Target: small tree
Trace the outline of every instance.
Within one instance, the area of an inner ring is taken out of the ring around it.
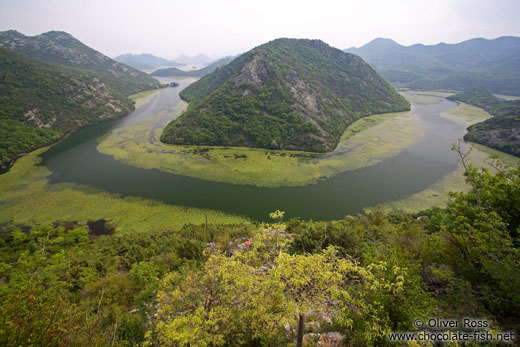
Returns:
[[[331,246],[317,254],[291,255],[281,249],[271,262],[272,255],[266,256],[265,238],[258,237],[251,249],[236,253],[230,258],[220,255],[212,255],[200,271],[191,271],[183,277],[174,273],[167,276],[158,297],[159,306],[157,316],[159,321],[154,332],[148,333],[148,341],[166,345],[193,346],[212,346],[253,344],[260,345],[286,345],[292,340],[287,334],[287,327],[297,326],[296,340],[298,346],[302,346],[306,318],[313,315],[322,316],[326,314],[334,318],[340,326],[347,328],[352,326],[351,310],[366,316],[368,321],[375,321],[380,310],[377,298],[380,292],[389,290],[399,292],[405,279],[400,275],[392,282],[375,276],[387,266],[383,263],[374,264],[364,268],[350,258],[339,257],[335,248]],[[365,324],[367,337],[384,334],[383,323]]]
[[[279,345],[283,337],[283,296],[280,285],[272,281],[260,271],[238,260],[235,256],[228,258],[222,255],[212,255],[200,271],[190,271],[183,279],[175,274],[168,275],[163,283],[163,288],[158,297],[159,308],[157,314],[159,321],[155,330],[155,336],[151,333],[147,334],[149,342],[155,339],[162,345],[195,346],[213,346],[255,344],[268,345]]]
[[[269,216],[272,219],[277,220],[278,223],[281,223],[285,214],[285,212],[283,211],[277,210],[275,211],[270,213]]]

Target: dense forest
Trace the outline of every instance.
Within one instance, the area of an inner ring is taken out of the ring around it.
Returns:
[[[389,332],[415,330],[414,319],[431,317],[487,317],[494,331],[518,331],[520,319],[520,170],[507,170],[496,163],[498,174],[468,166],[465,174],[471,190],[465,193],[452,193],[447,207],[424,211],[419,219],[400,213],[384,213],[380,208],[359,216],[326,222],[283,220],[283,211],[272,212],[273,224],[213,225],[187,225],[179,230],[158,230],[152,233],[126,232],[105,221],[83,223],[62,221],[49,226],[2,225],[0,236],[0,320],[0,344],[7,346],[29,345],[48,346],[92,345],[197,346],[255,345],[284,346],[298,341],[340,343],[345,345],[382,346],[391,344],[386,337]]]
[[[189,86],[180,93],[181,97],[190,102],[188,109],[164,129],[160,140],[167,143],[183,144],[239,146],[324,152],[333,150],[346,127],[354,121],[369,114],[409,110],[410,104],[360,58],[331,47],[319,40],[278,39],[255,48]]]
[[[133,108],[132,102],[122,94],[111,90],[94,75],[70,68],[49,64],[0,47],[0,163],[15,155],[52,142],[66,133],[84,126],[128,114]]]
[[[500,37],[492,40],[478,38],[454,44],[441,43],[434,45],[417,44],[409,46],[403,46],[392,40],[379,38],[374,40],[359,48],[349,48],[344,51],[359,55],[374,67],[388,81],[397,85],[417,90],[453,90],[460,91],[477,87],[486,88],[495,93],[510,95],[520,95],[520,37]]]
[[[0,173],[8,169],[18,154],[56,141],[66,133],[88,125],[127,114],[134,109],[133,103],[126,97],[130,94],[159,87],[160,83],[148,75],[115,61],[88,47],[64,32],[51,32],[32,37],[25,36],[15,31],[0,32]]]
[[[464,102],[482,108],[494,116],[482,122],[470,126],[464,138],[465,140],[482,144],[502,151],[513,155],[520,156],[520,100],[503,100],[498,98],[492,94],[486,89],[480,88],[475,88],[449,97],[450,100]]]

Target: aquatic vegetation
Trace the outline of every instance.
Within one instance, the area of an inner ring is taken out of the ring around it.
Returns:
[[[480,122],[492,117],[489,113],[482,109],[474,106],[463,103],[459,103],[457,107],[451,109],[446,112],[442,113],[441,116],[447,118],[456,122],[459,124],[467,126]]]
[[[456,192],[467,191],[471,188],[465,181],[464,174],[464,169],[461,163],[457,169],[441,178],[438,182],[418,193],[407,196],[402,199],[382,204],[383,207],[388,210],[400,210],[411,213],[427,209],[434,206],[439,207],[445,206],[448,200],[448,192],[452,191]],[[472,144],[474,148],[467,160],[476,166],[488,168],[492,172],[496,171],[487,163],[491,155],[498,155],[500,159],[504,161],[509,167],[516,167],[520,163],[520,159],[508,154],[477,144]],[[365,210],[371,210],[371,208]]]
[[[151,98],[153,96],[157,93],[163,89],[151,89],[153,90],[149,90],[130,95],[129,98],[130,99],[134,102],[134,105],[136,109],[147,103]]]
[[[420,125],[411,112],[375,115],[357,121],[343,134],[340,144],[332,154],[324,155],[302,152],[276,151],[246,148],[205,147],[164,145],[158,139],[163,125],[187,106],[182,102],[171,112],[162,112],[149,119],[130,119],[100,140],[99,149],[130,165],[147,168],[157,168],[164,171],[183,174],[217,181],[268,186],[293,185],[304,185],[344,171],[375,164],[387,156],[392,156],[419,139],[422,132]],[[50,223],[58,220],[67,221],[94,219],[111,219],[120,227],[128,231],[154,230],[181,226],[186,223],[204,223],[206,215],[210,223],[233,223],[245,221],[245,218],[211,210],[168,205],[151,200],[134,197],[123,197],[96,189],[71,183],[49,184],[48,179],[50,172],[44,167],[38,166],[40,159],[38,155],[46,149],[41,149],[21,158],[9,173],[0,176],[0,223],[11,221],[18,223]],[[423,191],[386,204],[386,208],[416,211],[432,206],[441,206],[446,202],[446,192],[463,190],[465,186],[461,167]],[[484,119],[490,115],[478,108],[463,103],[441,115],[467,125]],[[471,157],[475,164],[481,166],[493,150],[482,146],[477,146]],[[504,155],[510,165],[517,165],[519,159]],[[151,97],[151,92],[140,95],[141,99]],[[402,141],[404,137],[411,142]]]
[[[20,158],[8,173],[0,176],[0,224],[11,221],[17,224],[50,224],[56,221],[81,221],[101,219],[111,220],[116,224],[117,228],[128,232],[139,231],[152,231],[162,229],[176,228],[188,223],[201,224],[207,220],[211,223],[238,223],[247,221],[247,218],[212,210],[164,204],[153,200],[134,197],[123,197],[96,189],[71,183],[49,184],[48,177],[51,173],[47,168],[38,165],[41,159],[38,155],[47,149],[40,149]]]
[[[466,191],[470,188],[465,182],[463,165],[459,164],[458,168],[454,171],[446,175],[433,185],[422,191],[403,198],[399,200],[390,202],[383,204],[385,208],[390,210],[394,209],[401,210],[408,212],[415,212],[435,206],[441,207],[446,205],[447,199],[447,193],[451,191]],[[468,143],[474,147],[467,160],[476,166],[488,168],[492,172],[496,171],[487,162],[491,156],[497,156],[508,166],[517,168],[520,163],[520,158],[508,154],[476,143]],[[461,102],[457,107],[451,109],[441,114],[444,117],[466,126],[483,121],[491,117],[491,115],[482,109]]]
[[[186,103],[180,102],[172,113],[163,112],[144,119],[129,120],[121,127],[113,130],[111,134],[104,137],[98,146],[99,151],[127,164],[143,168],[154,168],[167,172],[214,181],[270,187],[307,185],[343,172],[377,164],[384,159],[397,155],[400,151],[419,141],[423,134],[421,122],[410,112],[379,114],[360,119],[347,128],[335,150],[327,154],[319,154],[300,151],[273,150],[239,147],[191,146],[169,145],[161,143],[159,139],[163,127],[173,118],[177,117],[186,107]]]

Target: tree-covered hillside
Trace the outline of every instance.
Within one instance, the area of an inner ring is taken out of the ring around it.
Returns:
[[[10,31],[0,32],[0,46],[12,50],[16,51],[33,58],[37,58],[53,64],[69,66],[89,70],[96,75],[97,78],[104,83],[111,89],[127,95],[159,87],[159,82],[155,79],[147,74],[137,70],[129,66],[117,62],[85,45],[67,33],[59,31],[53,31],[32,37],[24,35],[11,29]]]
[[[61,67],[30,58],[22,54],[0,47],[0,163],[17,154],[52,142],[65,133],[87,125],[114,118],[127,114],[133,109],[133,103],[123,95],[110,89],[107,85],[97,78],[97,74],[66,67]]]
[[[160,140],[168,143],[183,144],[240,146],[324,152],[333,150],[346,127],[355,120],[370,114],[408,110],[410,106],[406,100],[392,89],[371,67],[358,57],[331,47],[319,40],[277,39],[256,48],[242,55],[223,67],[197,81],[182,91],[180,96],[190,102],[188,109],[164,129]]]
[[[403,86],[415,89],[426,90],[440,89],[447,90],[465,90],[477,87],[486,88],[496,93],[510,95],[520,95],[520,37],[501,37],[496,39],[490,40],[479,38],[453,44],[440,43],[436,45],[427,45],[417,44],[409,46],[403,46],[389,39],[376,39],[359,48],[350,48],[344,51],[358,55],[377,68],[378,72],[388,81]]]
[[[211,225],[187,225],[179,229],[143,233],[120,229],[108,221],[58,222],[51,226],[3,224],[0,229],[0,344],[4,346],[34,345],[43,346],[284,346],[320,345],[325,346],[395,346],[388,333],[408,331],[454,332],[454,329],[437,330],[428,327],[428,319],[446,316],[454,320],[485,318],[488,325],[477,329],[482,333],[512,332],[518,337],[520,317],[520,174],[519,170],[502,170],[497,175],[468,166],[465,177],[472,189],[466,193],[452,193],[448,207],[424,211],[421,219],[399,213],[385,214],[380,208],[366,214],[335,221],[314,222],[295,219],[285,222],[280,211],[272,212],[273,224]],[[417,320],[426,323],[422,329]]]
[[[520,100],[508,101],[497,98],[486,89],[478,88],[461,93],[449,97],[450,100],[464,102],[482,108],[494,116],[482,122],[470,126],[467,133],[464,137],[465,140],[482,144],[502,151],[513,155],[520,156]]]

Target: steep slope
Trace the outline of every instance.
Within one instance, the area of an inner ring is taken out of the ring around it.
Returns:
[[[159,87],[159,82],[147,74],[113,60],[99,52],[94,50],[80,42],[69,34],[59,31],[53,31],[32,37],[24,35],[11,29],[10,31],[0,32],[0,47],[7,48],[21,53],[33,58],[37,58],[55,64],[69,66],[83,69],[93,71],[98,79],[104,83],[110,88],[127,95],[150,89]]]
[[[153,76],[162,77],[180,76],[201,77],[213,72],[218,68],[225,65],[229,64],[235,57],[225,57],[203,68],[197,70],[185,71],[179,69],[174,67],[170,68],[159,69],[150,74]]]
[[[433,89],[464,90],[476,87],[485,87],[496,93],[520,95],[520,37],[501,37],[493,40],[478,38],[455,44],[442,43],[435,45],[427,45],[417,44],[410,46],[403,46],[389,39],[376,39],[359,48],[350,48],[344,51],[358,55],[377,68],[383,77],[390,82],[416,89]]]
[[[152,55],[152,54],[143,53],[137,55],[133,54],[129,54],[119,55],[113,59],[119,62],[141,70],[150,70],[158,67],[169,66],[178,66],[182,65],[166,59]]]
[[[200,79],[181,92],[181,97],[190,102],[189,108],[177,119],[171,122],[163,131],[161,140],[167,143],[209,145],[226,145],[325,152],[333,150],[346,127],[355,120],[370,114],[406,110],[410,107],[408,102],[391,88],[373,69],[360,58],[331,47],[319,40],[278,39],[255,48],[235,59],[231,63]]]
[[[470,126],[467,133],[464,137],[465,140],[482,144],[505,152],[513,155],[520,156],[520,100],[508,101],[499,99],[493,95],[488,90],[479,88],[460,93],[449,97],[450,100],[464,102],[484,109],[494,116],[482,122]]]
[[[7,49],[0,48],[0,165],[20,153],[57,140],[63,134],[81,127],[121,116],[133,110],[133,103],[121,94],[110,89],[94,75],[80,72],[76,69],[49,64],[41,61]]]

